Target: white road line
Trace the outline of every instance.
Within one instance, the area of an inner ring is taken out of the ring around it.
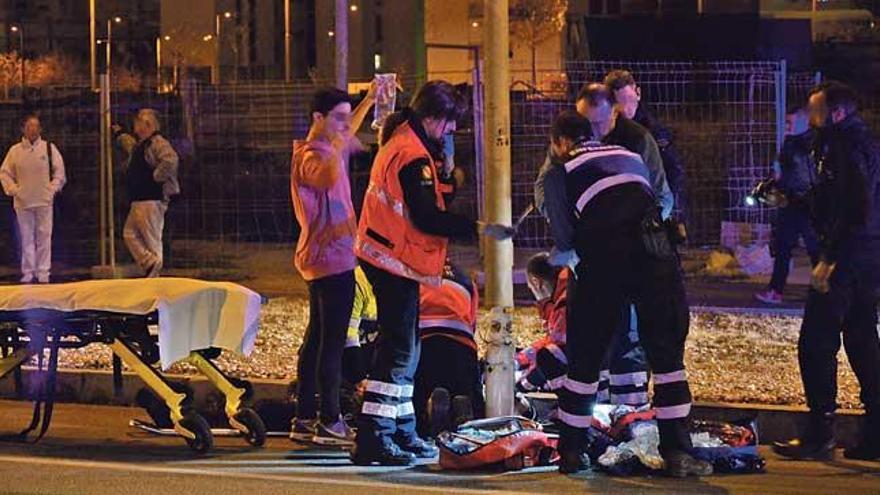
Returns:
[[[289,476],[240,472],[234,472],[152,465],[148,466],[115,462],[73,460],[47,457],[0,456],[0,463],[9,463],[76,468],[101,469],[115,471],[186,475],[267,481],[310,483],[325,485],[371,488],[384,488],[389,489],[421,492],[444,493],[491,494],[516,493],[494,490],[480,490],[446,486],[440,487],[421,486],[404,483],[374,482],[362,480],[347,480],[298,476],[294,477]]]

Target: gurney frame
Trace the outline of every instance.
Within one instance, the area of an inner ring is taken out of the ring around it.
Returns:
[[[26,442],[39,425],[34,443],[46,433],[52,417],[59,350],[81,348],[93,343],[101,343],[109,346],[114,354],[114,384],[118,394],[121,388],[121,363],[128,365],[167,406],[174,429],[194,451],[205,453],[213,448],[213,436],[207,421],[193,409],[191,397],[172,388],[171,383],[152,365],[159,359],[154,337],[149,335],[148,325],[157,322],[157,314],[138,315],[96,311],[66,312],[42,309],[20,311],[0,311],[0,347],[3,356],[0,360],[0,378],[14,372],[17,391],[21,394],[21,365],[37,355],[40,389],[34,399],[34,411],[30,425],[10,438]],[[210,351],[193,351],[187,359],[225,396],[225,409],[230,425],[252,445],[262,446],[266,438],[266,428],[260,417],[251,409],[242,406],[250,391],[250,383],[225,376],[209,358]],[[48,365],[43,369],[44,354],[47,349],[49,353]]]

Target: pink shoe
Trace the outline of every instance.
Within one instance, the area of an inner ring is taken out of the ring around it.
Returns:
[[[782,304],[782,294],[772,289],[770,289],[765,292],[756,293],[754,297],[759,301],[766,304],[777,305]]]

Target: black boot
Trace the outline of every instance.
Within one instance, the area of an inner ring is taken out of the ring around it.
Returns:
[[[409,466],[415,463],[416,457],[412,453],[401,450],[395,443],[390,441],[379,442],[368,442],[373,445],[365,445],[358,442],[355,446],[351,453],[351,460],[355,465],[366,466],[377,464],[384,466]]]
[[[793,459],[805,459],[827,461],[833,460],[835,444],[833,428],[835,413],[811,414],[807,428],[802,438],[797,438],[784,442],[775,442],[772,447],[774,452],[781,456]]]
[[[558,468],[559,472],[563,474],[575,474],[581,471],[590,469],[591,464],[589,456],[585,452],[578,450],[559,450],[560,458]]]
[[[470,396],[458,395],[452,399],[453,423],[454,427],[458,427],[462,424],[474,419],[474,412],[472,402]]]
[[[421,438],[416,433],[409,433],[411,434],[399,435],[395,438],[395,442],[400,449],[405,452],[413,455],[418,459],[433,459],[439,456],[439,448],[432,442],[427,441]]]
[[[441,387],[439,387],[433,390],[428,401],[428,420],[430,427],[430,435],[436,438],[440,433],[450,430],[452,425],[451,418],[451,399],[448,390]]]
[[[713,466],[709,462],[697,459],[685,452],[676,450],[667,452],[663,456],[665,464],[665,471],[668,476],[676,478],[684,478],[690,476],[708,476],[713,474]]]
[[[859,443],[855,446],[848,448],[844,450],[844,457],[848,459],[857,460],[880,460],[880,412],[865,413]]]

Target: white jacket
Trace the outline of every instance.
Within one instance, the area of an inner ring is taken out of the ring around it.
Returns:
[[[66,182],[65,170],[62,156],[53,143],[52,148],[52,171],[50,179],[49,163],[47,151],[47,142],[40,138],[32,144],[25,137],[21,142],[14,145],[10,148],[0,168],[0,180],[5,194],[14,197],[14,209],[24,209],[52,205],[55,196],[63,187]]]

